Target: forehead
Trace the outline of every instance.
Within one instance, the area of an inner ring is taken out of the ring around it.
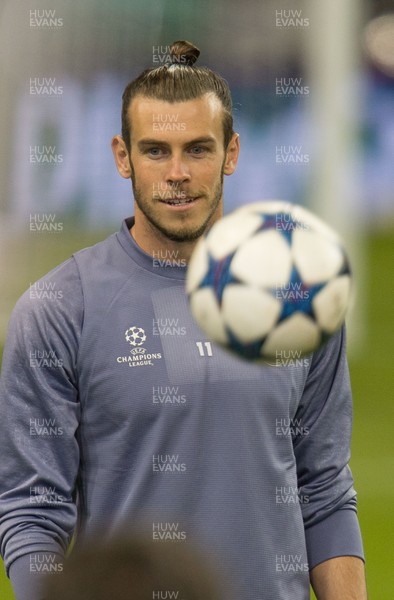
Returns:
[[[209,135],[221,140],[223,136],[223,106],[215,94],[207,94],[201,97],[187,101],[170,103],[166,101],[140,96],[134,97],[128,110],[128,115],[131,126],[131,136],[133,142],[147,136],[165,140],[173,138],[180,142],[196,137]]]

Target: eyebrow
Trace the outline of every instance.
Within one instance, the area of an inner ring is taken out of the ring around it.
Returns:
[[[147,146],[157,145],[158,146],[164,146],[168,147],[169,145],[168,143],[161,140],[150,138],[144,138],[139,140],[137,144],[138,148],[143,148]],[[196,144],[206,143],[204,144],[216,144],[216,139],[210,136],[206,136],[204,137],[200,137],[192,140],[184,144],[185,148]]]

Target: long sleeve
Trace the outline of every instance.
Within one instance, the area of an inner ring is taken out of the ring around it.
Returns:
[[[14,589],[33,589],[34,576],[49,569],[52,558],[64,554],[72,536],[76,521],[76,481],[79,464],[79,448],[76,434],[80,416],[77,385],[76,362],[83,317],[83,298],[78,273],[74,259],[70,259],[32,286],[19,300],[11,317],[4,353],[0,393],[0,545],[7,572],[12,575]]]
[[[306,535],[309,567],[311,569],[319,563],[335,556],[348,555],[363,557],[363,551],[356,511],[356,493],[353,487],[352,475],[349,467],[352,420],[352,400],[350,382],[345,349],[345,330],[344,328],[329,341],[326,346],[314,355],[312,361],[301,401],[296,416],[296,433],[293,442],[297,463],[297,471],[299,491]]]

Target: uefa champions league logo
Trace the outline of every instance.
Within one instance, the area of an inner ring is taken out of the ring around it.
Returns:
[[[145,331],[142,327],[132,326],[125,331],[125,341],[130,344],[131,347],[129,355],[124,355],[116,357],[116,362],[120,364],[127,365],[130,367],[154,366],[156,360],[160,360],[162,357],[162,352],[153,352],[143,347],[142,346],[147,339]]]
[[[125,335],[126,340],[130,345],[134,347],[138,347],[142,345],[146,340],[146,335],[144,329],[139,327],[133,326],[126,330]],[[144,352],[142,348],[138,350]],[[138,349],[134,348],[136,350]]]

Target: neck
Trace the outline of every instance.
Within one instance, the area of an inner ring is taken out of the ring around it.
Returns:
[[[168,239],[166,236],[159,231],[155,230],[154,236],[150,235],[144,228],[139,226],[138,222],[135,222],[134,226],[130,229],[130,233],[142,250],[153,257],[157,257],[163,260],[183,261],[187,263],[189,262],[191,255],[198,240],[186,241],[176,241]]]

